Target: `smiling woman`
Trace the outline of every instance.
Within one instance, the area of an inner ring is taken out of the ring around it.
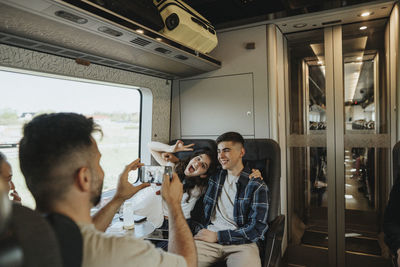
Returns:
[[[57,112],[73,112],[83,114],[88,117],[93,117],[96,123],[100,125],[104,134],[102,138],[96,138],[102,155],[101,164],[105,172],[104,186],[102,190],[107,191],[115,188],[117,183],[119,173],[125,163],[137,158],[139,154],[141,95],[137,87],[123,87],[114,84],[96,83],[92,81],[72,79],[60,76],[54,77],[49,77],[4,71],[0,71],[0,78],[2,85],[0,116],[0,151],[6,155],[13,169],[13,182],[22,199],[22,204],[35,209],[35,202],[26,186],[25,181],[19,168],[18,153],[18,143],[21,137],[23,125],[39,114]],[[133,183],[137,177],[131,177]]]

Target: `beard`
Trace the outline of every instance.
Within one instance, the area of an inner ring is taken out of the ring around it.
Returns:
[[[93,206],[97,206],[100,203],[102,190],[103,183],[101,183],[101,185],[100,189],[96,192],[92,192],[91,198],[90,200]]]
[[[95,178],[92,183],[91,192],[90,202],[91,202],[93,206],[97,206],[100,202],[101,198],[103,185],[103,181],[100,182],[100,177],[97,175],[93,176]]]

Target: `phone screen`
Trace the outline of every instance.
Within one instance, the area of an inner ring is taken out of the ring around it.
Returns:
[[[142,166],[139,170],[139,180],[143,183],[153,183],[162,184],[164,177],[165,174],[168,174],[171,179],[172,175],[172,167],[170,166]]]

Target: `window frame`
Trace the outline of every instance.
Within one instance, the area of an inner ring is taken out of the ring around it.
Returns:
[[[152,110],[153,96],[152,91],[148,88],[131,85],[129,84],[98,80],[78,77],[62,74],[57,74],[23,69],[11,67],[0,66],[0,71],[30,75],[41,77],[72,81],[95,84],[109,86],[117,87],[129,90],[138,90],[140,98],[139,121],[138,155],[142,162],[147,165],[151,163],[151,155],[147,148],[147,144],[151,141],[152,133]],[[102,192],[102,196],[112,195],[116,189],[110,189]]]

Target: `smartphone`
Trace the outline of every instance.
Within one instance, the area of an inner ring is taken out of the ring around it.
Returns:
[[[162,184],[164,177],[165,174],[168,174],[171,179],[172,175],[172,167],[170,166],[151,166],[145,165],[140,168],[138,174],[139,180],[143,183],[153,183]]]
[[[152,240],[168,240],[169,238],[168,230],[160,229],[155,229],[152,233],[145,237],[145,239]]]

